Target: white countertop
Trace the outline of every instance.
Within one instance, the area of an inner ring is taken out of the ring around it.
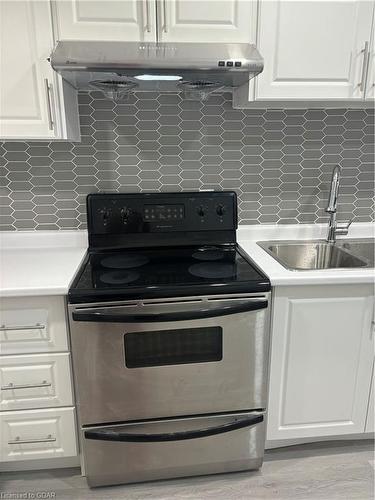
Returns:
[[[72,280],[85,255],[87,247],[87,231],[12,231],[0,233],[0,295],[4,297],[48,295],[66,295]],[[238,242],[251,259],[257,264],[270,279],[273,286],[280,285],[328,284],[351,283],[370,283],[374,281],[374,269],[368,269],[300,271],[291,271],[285,268],[259,246],[257,241],[280,240],[297,240],[324,239],[326,234],[326,225],[304,225],[270,225],[240,226],[237,233]],[[351,225],[348,238],[375,238],[375,224],[360,223]]]
[[[338,284],[374,283],[375,269],[367,268],[321,270],[311,270],[301,271],[289,270],[284,267],[256,243],[260,241],[287,240],[298,240],[325,239],[327,232],[327,224],[301,224],[299,225],[266,225],[240,226],[237,233],[237,241],[250,258],[257,264],[270,279],[272,286],[289,285]],[[370,238],[375,238],[375,224],[369,223],[357,223],[351,225],[348,235],[339,239]]]
[[[83,231],[14,231],[0,233],[0,296],[5,297],[48,295],[66,295],[74,275],[85,255],[87,246],[87,234]]]

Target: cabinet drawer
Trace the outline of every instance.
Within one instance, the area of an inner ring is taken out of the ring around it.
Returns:
[[[70,369],[70,353],[58,353],[56,354],[43,354],[8,356],[0,356],[0,411],[8,410],[42,408],[48,407],[69,406],[73,404]]]
[[[0,306],[0,355],[58,351],[68,351],[67,333],[64,297],[37,297],[5,298],[1,299]]]
[[[0,461],[5,462],[23,460],[32,460],[39,459],[77,456],[76,432],[74,408],[62,408],[54,409],[4,412],[0,413]]]

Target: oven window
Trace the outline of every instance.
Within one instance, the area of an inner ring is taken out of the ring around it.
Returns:
[[[157,366],[209,362],[220,361],[222,358],[222,327],[207,327],[205,328],[183,329],[154,331],[130,333],[124,335],[125,351],[125,363],[128,368],[148,367]]]

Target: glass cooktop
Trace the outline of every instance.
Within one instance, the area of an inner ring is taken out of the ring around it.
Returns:
[[[109,300],[120,300],[124,298],[141,298],[211,294],[222,293],[250,293],[270,290],[269,280],[251,263],[240,252],[236,244],[227,246],[214,246],[171,248],[156,248],[137,250],[121,250],[89,253],[74,281],[69,292],[70,302],[94,302]]]

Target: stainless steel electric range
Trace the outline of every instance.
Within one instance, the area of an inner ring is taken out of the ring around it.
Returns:
[[[89,244],[88,253],[69,290],[69,317],[78,413],[85,471],[89,485],[94,486],[260,468],[264,452],[269,337],[270,281],[243,253],[236,243],[237,205],[235,192],[182,192],[178,193],[90,194],[87,200]]]

